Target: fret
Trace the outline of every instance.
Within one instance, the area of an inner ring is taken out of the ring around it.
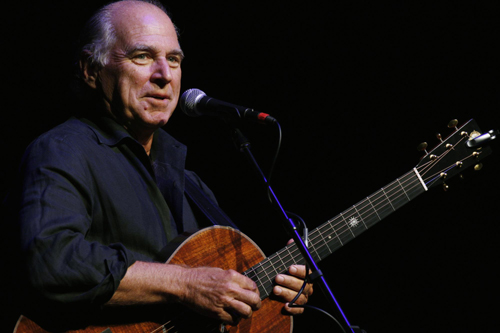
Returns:
[[[395,210],[399,208],[409,201],[405,199],[405,197],[401,187],[395,182],[394,182],[387,187],[388,191],[386,192],[386,196],[388,192],[389,194],[389,198],[391,201],[391,205],[393,208]]]
[[[316,248],[316,246],[314,246],[310,243],[307,247],[309,251],[315,260],[321,260],[323,259],[319,253]]]
[[[381,220],[381,218],[378,213],[369,197],[367,197],[363,202],[368,203],[365,205],[366,215],[364,219],[365,224],[368,228],[377,223]]]
[[[397,179],[385,187],[380,189],[353,206],[313,230],[309,235],[309,250],[314,259],[320,261],[398,209],[422,193],[427,189],[422,184],[417,171],[413,170]],[[272,292],[274,277],[278,274],[286,271],[291,264],[304,264],[305,261],[296,245],[292,243],[270,257],[245,272],[247,276],[257,283],[262,300]]]
[[[285,270],[287,266],[285,262],[283,260],[281,254],[280,256],[280,252],[283,252],[281,251],[279,252],[278,252],[276,256],[277,256],[281,263],[281,266],[284,267],[278,270],[281,271]]]
[[[317,238],[316,234],[323,235],[320,237],[323,237],[327,250],[332,253],[343,245],[340,239],[337,235],[335,229],[331,226],[332,220],[326,223],[314,230],[310,234],[310,239],[313,240]]]
[[[364,229],[359,226],[362,222],[363,218],[359,213],[355,206],[353,206],[349,209],[344,212],[344,220],[354,237],[358,236],[368,228]],[[360,203],[357,204],[360,205]]]
[[[356,211],[356,212],[360,218],[361,221],[365,227],[365,229],[368,229],[368,227],[365,223],[363,216],[362,218],[362,213],[361,215],[356,207],[356,205],[353,206]]]
[[[326,254],[322,255],[321,257],[326,257],[331,254],[333,253],[328,245],[328,244],[324,237],[323,233],[319,233],[321,232],[317,233],[321,239],[321,240],[316,243],[320,243],[321,241],[321,245],[318,247],[323,251],[321,252]],[[314,244],[314,235],[310,234],[310,242]],[[325,253],[326,251],[328,253]],[[324,250],[326,249],[327,251]]]
[[[353,237],[355,237],[355,235],[347,221],[342,213],[339,215],[343,218],[342,219],[344,222],[348,230],[349,230]]]
[[[342,239],[342,243],[344,244],[348,242],[354,238],[354,234],[352,232],[349,228],[344,218],[342,213],[340,214],[339,215],[339,221],[337,225],[336,226],[336,234],[338,234],[339,238]]]
[[[409,202],[411,200],[407,193],[406,192],[404,188],[401,184],[399,178],[397,180],[398,183],[402,189],[404,193],[408,199]]]
[[[261,298],[262,299],[268,296],[269,295],[266,288],[265,287],[264,283],[260,280],[259,275],[257,272],[260,267],[262,262],[254,266],[245,272],[244,274],[251,279],[257,284]]]
[[[382,189],[378,190],[380,191],[375,192],[372,196],[371,200],[381,219],[383,219],[392,213],[394,210],[386,204],[387,201],[383,192],[381,195]]]
[[[338,239],[342,246],[344,245],[340,237],[339,238],[339,234],[338,234],[336,229],[335,228],[334,226],[333,228],[332,228],[336,236],[336,239]],[[333,221],[329,221],[329,223],[330,223],[336,220],[336,217]]]
[[[387,200],[391,206],[394,212],[396,210],[392,205],[392,204],[383,187],[382,189],[381,189],[383,193],[387,199]]]
[[[274,276],[276,275],[274,267],[272,264],[271,260],[267,260],[266,263],[270,264],[265,268],[264,267],[263,271],[266,277],[267,281],[267,282],[272,281]],[[269,271],[269,267],[271,267],[272,273],[270,277]]]

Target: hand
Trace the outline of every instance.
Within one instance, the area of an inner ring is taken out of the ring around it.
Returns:
[[[233,270],[223,270],[219,268],[207,267],[190,268],[178,265],[137,261],[129,267],[113,296],[106,304],[110,306],[117,305],[161,304],[179,302],[200,313],[230,324],[236,324],[241,317],[249,318],[253,312],[261,307],[261,302],[258,289],[254,281]]]
[[[251,317],[252,313],[260,308],[261,302],[257,285],[250,279],[233,270],[223,270],[219,268],[204,267],[186,269],[184,277],[186,285],[185,294],[181,302],[198,312],[207,316],[221,320],[226,323],[232,324],[236,324],[241,317],[246,318]]]
[[[291,265],[288,271],[291,275],[281,274],[276,276],[275,280],[277,284],[273,289],[273,293],[286,302],[284,309],[292,315],[303,313],[304,309],[302,308],[298,308],[290,307],[288,302],[292,301],[296,297],[297,293],[303,285],[306,274],[306,268],[302,265]],[[308,283],[303,292],[296,302],[295,304],[303,305],[307,302],[309,297],[313,292],[313,284]]]

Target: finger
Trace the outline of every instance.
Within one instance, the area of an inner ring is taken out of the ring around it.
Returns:
[[[304,308],[300,307],[291,307],[290,308],[289,303],[286,303],[284,307],[287,312],[292,315],[296,315],[301,314],[304,312]]]
[[[295,291],[299,291],[302,287],[304,283],[304,280],[296,277],[294,276],[283,274],[278,274],[275,279],[276,283],[286,288],[291,289]]]
[[[273,289],[273,294],[280,297],[282,299],[286,302],[290,302],[291,301],[296,297],[298,292],[297,291],[286,288],[284,288],[280,286],[275,286]],[[296,301],[295,303],[298,304],[302,304],[300,305],[307,303],[308,298],[307,294],[302,293]]]
[[[251,291],[258,292],[258,288],[256,283],[254,281],[238,272],[234,270],[230,269],[226,271],[225,271],[228,276],[225,278],[228,280],[233,281],[239,285],[242,289],[250,290]]]
[[[305,279],[306,277],[306,266],[302,265],[293,265],[289,267],[289,273],[301,279]],[[309,282],[304,290],[304,293],[308,295],[312,295],[313,291],[313,284]],[[309,272],[310,274],[310,269]]]
[[[244,302],[234,299],[230,302],[228,309],[227,307],[225,311],[230,315],[233,322],[239,320],[239,318],[249,318],[252,316],[254,309],[253,311],[252,307]]]
[[[257,292],[246,290],[242,290],[233,298],[237,301],[241,302],[250,307],[251,310],[258,310],[261,306],[261,301],[259,293]]]
[[[306,267],[303,265],[291,265],[288,270],[291,275],[298,277],[302,279],[305,279],[306,275]]]

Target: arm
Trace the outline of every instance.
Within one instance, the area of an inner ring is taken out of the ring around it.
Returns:
[[[111,299],[106,305],[111,306],[137,304],[150,304],[170,302],[179,302],[202,314],[230,323],[236,323],[239,317],[249,318],[254,310],[260,309],[261,303],[256,284],[251,280],[234,271],[208,267],[188,268],[176,265],[156,263],[136,262],[127,271],[118,288]]]

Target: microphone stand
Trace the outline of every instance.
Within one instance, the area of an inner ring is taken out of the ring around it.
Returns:
[[[298,230],[291,218],[289,218],[286,212],[281,205],[276,195],[269,184],[257,161],[255,159],[250,149],[250,143],[238,128],[234,125],[234,131],[233,135],[235,143],[241,152],[245,153],[254,168],[263,180],[274,200],[275,201],[284,223],[287,231],[293,239],[297,247],[300,251],[308,266],[311,271],[309,275],[309,280],[318,284],[320,288],[332,307],[335,309],[335,306],[339,310],[352,333],[355,333],[354,328],[358,328],[356,326],[352,327],[346,317],[339,305],[325,279],[322,272],[318,267],[310,252],[307,248],[298,232]]]

